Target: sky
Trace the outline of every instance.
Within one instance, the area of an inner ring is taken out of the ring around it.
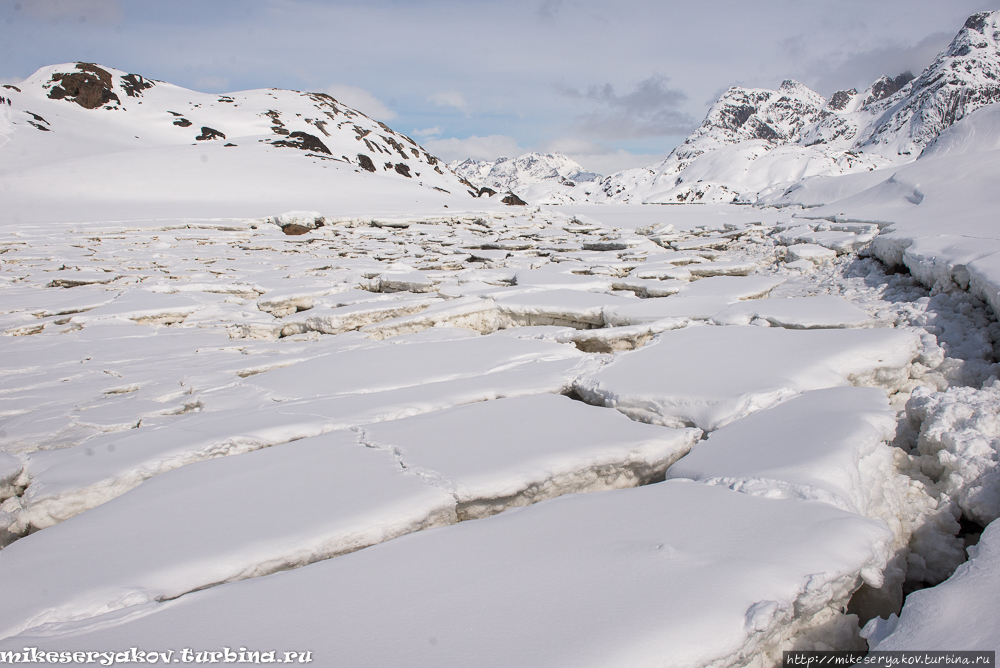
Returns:
[[[951,40],[969,14],[1000,8],[998,0],[528,0],[0,0],[0,83],[15,83],[45,65],[77,61],[94,62],[205,92],[220,93],[271,87],[325,92],[412,137],[443,159],[514,157],[528,151],[562,152],[600,174],[656,163],[696,128],[713,102],[731,85],[776,88],[785,78],[795,78],[825,96],[852,87],[863,89],[881,75],[921,71]]]

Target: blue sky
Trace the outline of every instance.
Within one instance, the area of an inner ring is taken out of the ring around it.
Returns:
[[[512,156],[526,150],[561,150],[599,173],[649,164],[663,156],[699,123],[710,105],[730,84],[775,87],[785,78],[795,78],[827,96],[841,88],[864,87],[880,75],[922,69],[947,44],[971,12],[1000,8],[1000,0],[806,0],[653,2],[633,0],[371,0],[367,2],[306,0],[0,0],[0,80],[13,83],[45,65],[81,60],[95,62],[210,93],[270,87],[324,91],[415,138],[443,158]]]

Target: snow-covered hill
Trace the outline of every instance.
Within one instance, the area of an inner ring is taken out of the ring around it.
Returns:
[[[595,189],[596,184],[602,176],[589,171],[570,158],[560,153],[545,154],[530,152],[515,158],[502,157],[492,161],[469,159],[450,163],[449,167],[457,174],[480,188],[484,187],[500,193],[512,192],[532,204],[551,204],[585,200]]]
[[[184,203],[213,204],[213,212],[199,208],[199,215],[245,215],[249,208],[262,214],[285,208],[321,208],[400,199],[410,206],[418,202],[437,207],[457,197],[467,200],[469,187],[415,141],[324,94],[272,89],[218,95],[204,94],[88,62],[44,67],[22,83],[0,88],[0,151],[3,157],[2,186],[8,214],[30,215],[31,203],[49,202],[48,215],[98,202],[103,205],[119,202],[124,216],[136,215],[134,204],[161,214],[184,213]],[[227,204],[238,203],[239,212],[226,209]]]
[[[893,78],[883,76],[861,93],[855,90],[839,91],[828,100],[797,82],[786,79],[777,91],[732,87],[713,105],[701,126],[665,159],[647,168],[626,170],[605,178],[591,201],[648,203],[708,201],[714,202],[751,201],[785,189],[806,178],[861,173],[910,162],[940,133],[975,110],[1000,98],[1000,50],[997,13],[983,12],[970,17],[949,46],[915,80],[908,72]]]

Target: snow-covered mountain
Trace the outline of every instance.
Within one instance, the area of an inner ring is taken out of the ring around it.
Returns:
[[[559,203],[582,200],[595,191],[594,187],[602,176],[589,171],[570,158],[560,153],[543,154],[531,151],[516,158],[502,157],[492,161],[469,159],[450,163],[449,167],[457,174],[476,186],[498,192],[511,192],[532,203]]]
[[[467,200],[469,187],[415,141],[324,94],[274,89],[246,91],[224,95],[204,94],[92,63],[73,63],[44,67],[23,82],[0,89],[0,146],[7,194],[56,204],[63,199],[77,205],[89,201],[162,203],[171,214],[184,202],[220,202],[259,203],[261,207],[320,208],[317,203],[300,201],[312,197],[344,203],[400,197],[410,203],[447,201],[457,195]],[[284,203],[287,194],[298,201]]]
[[[981,12],[970,17],[949,46],[916,78],[907,72],[895,77],[883,76],[861,93],[853,89],[836,93],[828,100],[797,82],[786,79],[777,91],[732,87],[711,107],[702,125],[664,160],[647,168],[626,170],[605,178],[591,201],[632,202],[755,201],[760,197],[782,191],[805,178],[866,172],[911,161],[943,131],[978,108],[1000,99],[1000,48],[997,12]]]

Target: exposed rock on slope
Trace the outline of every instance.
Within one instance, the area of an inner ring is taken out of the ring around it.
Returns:
[[[20,193],[26,201],[44,183],[61,182],[56,198],[169,203],[163,210],[169,214],[181,201],[221,202],[228,194],[238,201],[274,201],[257,215],[266,215],[282,208],[320,207],[315,203],[278,201],[277,193],[336,192],[339,197],[365,195],[386,198],[403,191],[408,202],[442,199],[447,194],[467,199],[469,188],[433,155],[409,138],[324,94],[274,89],[238,92],[226,95],[204,94],[88,62],[44,67],[16,87],[4,88],[0,125],[0,143],[8,193]],[[34,194],[52,203],[52,192]]]

